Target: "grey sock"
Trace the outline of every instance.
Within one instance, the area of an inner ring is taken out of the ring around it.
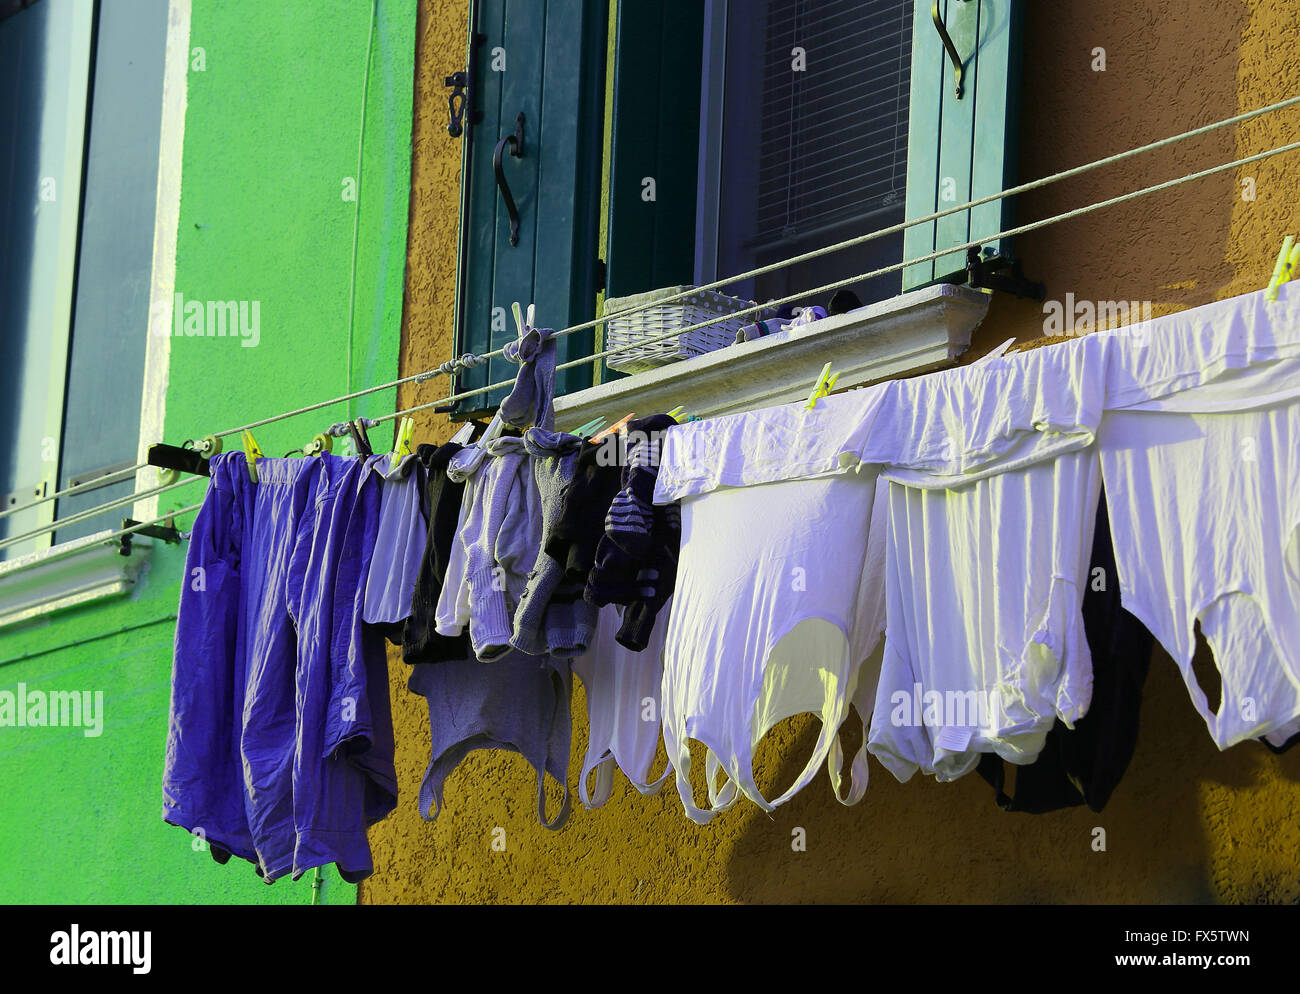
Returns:
[[[529,328],[521,338],[504,346],[503,357],[509,361],[519,363],[521,367],[511,392],[501,403],[500,412],[504,421],[511,426],[522,428],[532,425],[550,430],[554,425],[553,399],[557,349],[552,329]]]

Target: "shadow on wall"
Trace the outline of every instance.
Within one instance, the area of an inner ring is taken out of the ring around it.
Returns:
[[[1173,661],[1157,647],[1146,690],[1137,750],[1128,772],[1101,814],[1082,807],[1041,815],[1001,812],[989,787],[975,772],[946,785],[920,775],[901,785],[873,759],[866,798],[853,809],[835,801],[824,774],[770,818],[755,811],[731,852],[727,873],[730,898],[740,902],[967,903],[1300,903],[1294,811],[1300,799],[1300,748],[1280,757],[1251,742],[1220,753],[1192,707]],[[770,798],[794,780],[813,747],[818,729],[816,718],[800,717],[782,723],[760,744],[755,762],[760,789]],[[794,834],[806,829],[806,852],[792,851]],[[845,755],[855,752],[861,737],[844,736]],[[1094,850],[1095,829],[1105,829],[1105,851]]]
[[[1251,31],[1275,34],[1274,41],[1300,38],[1295,14],[1284,0],[1208,0],[1191,8],[1177,0],[1091,0],[1085,3],[1029,3],[1026,19],[1018,183],[1039,178],[1291,96],[1283,76],[1247,86]],[[1277,245],[1245,253],[1255,272],[1236,272],[1230,245],[1249,221],[1236,215],[1242,202],[1239,171],[1230,171],[1022,235],[1014,247],[1029,277],[1046,283],[1048,300],[1065,304],[1067,292],[1077,301],[1149,301],[1156,316],[1255,289],[1266,283]],[[1250,154],[1289,140],[1283,122],[1296,119],[1291,108],[1239,129],[1227,128],[1023,195],[1016,200],[1016,224],[1035,221]],[[1010,337],[1029,342],[1047,333],[1042,304],[998,294],[966,357],[968,362]],[[1259,199],[1284,212],[1283,183],[1265,183],[1265,175],[1281,177],[1288,155],[1249,167],[1259,179]],[[1262,222],[1263,211],[1255,212],[1265,244],[1279,243],[1284,232]],[[1269,60],[1283,56],[1270,44]],[[1239,134],[1253,139],[1238,146]]]

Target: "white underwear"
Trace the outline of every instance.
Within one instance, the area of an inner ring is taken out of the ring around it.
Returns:
[[[1258,736],[1280,745],[1300,721],[1300,359],[1290,358],[1227,372],[1208,383],[1106,413],[1099,443],[1123,604],[1148,627],[1180,667],[1193,703],[1220,749]],[[1197,622],[1212,651],[1220,677],[1222,699],[1214,711],[1192,670]]]
[[[860,801],[867,783],[864,712],[863,747],[851,763],[851,787],[842,791],[842,754],[837,735],[859,688],[862,665],[878,641],[884,623],[878,534],[873,548],[871,524],[877,477],[873,467],[819,478],[713,490],[683,497],[681,557],[665,652],[662,696],[664,740],[687,816],[701,825],[745,795],[766,812],[792,798],[826,762],[836,796],[847,805]],[[819,716],[822,728],[812,753],[793,785],[772,802],[763,797],[753,778],[753,749],[779,721],[808,711]],[[690,781],[690,738],[707,747],[708,808],[696,805]],[[728,782],[716,782],[720,770]]]
[[[615,637],[621,622],[619,608],[610,604],[599,611],[595,635],[586,653],[572,660],[572,671],[580,677],[586,694],[589,722],[589,744],[579,780],[579,797],[587,809],[599,808],[609,800],[613,785],[615,764],[642,795],[657,794],[671,773],[671,766],[651,781],[648,776],[660,741],[661,716],[660,694],[663,670],[663,652],[672,603],[671,598],[661,609],[646,649],[636,653],[620,645]],[[594,793],[588,789],[588,781],[593,769],[596,775]]]
[[[889,481],[886,541],[887,626],[883,662],[867,748],[902,782],[919,770],[944,782],[955,779],[972,770],[985,751],[1019,765],[1034,762],[1056,717],[1070,727],[1085,714],[1091,698],[1092,670],[1081,610],[1101,475],[1091,447],[951,489],[920,489]]]

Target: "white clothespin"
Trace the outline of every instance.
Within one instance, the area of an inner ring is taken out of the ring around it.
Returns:
[[[970,365],[980,365],[988,362],[1005,354],[1016,341],[1015,337],[1007,340],[992,350],[987,354],[974,362]]]
[[[523,311],[519,302],[516,301],[512,303],[512,312],[516,325],[518,336],[522,339],[527,332],[534,327],[535,315],[535,304],[528,304],[526,320]]]
[[[475,444],[481,448],[485,448],[487,444],[501,435],[505,427],[505,423],[498,410],[482,435]]]

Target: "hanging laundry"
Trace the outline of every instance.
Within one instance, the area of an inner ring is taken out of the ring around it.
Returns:
[[[451,552],[456,539],[465,485],[463,481],[450,479],[446,471],[451,460],[464,447],[454,441],[439,446],[419,445],[414,456],[425,469],[424,511],[428,524],[424,550],[412,595],[411,612],[403,633],[403,658],[408,664],[431,663],[463,660],[472,655],[468,633],[445,637],[436,631],[436,609],[443,587]]]
[[[1268,301],[1266,289],[1230,298],[1129,326],[1097,333],[1056,348],[1100,348],[1107,354],[1104,372],[1105,406],[1108,410],[1126,409],[1138,405],[1159,410],[1158,400],[1216,382],[1226,393],[1216,402],[1222,410],[1238,409],[1245,390],[1232,386],[1237,376],[1261,375],[1259,366],[1300,353],[1300,285],[1289,283],[1279,287],[1279,301]],[[1248,378],[1238,385],[1247,386]]]
[[[491,660],[510,652],[514,614],[539,550],[541,517],[539,495],[521,438],[499,437],[482,446],[469,446],[454,457],[448,468],[448,476],[466,483],[460,519],[436,613],[437,633],[447,636],[459,635],[467,626],[473,651],[480,660]]]
[[[622,472],[618,460],[609,458],[612,443],[584,440],[579,446],[571,479],[563,494],[560,508],[545,544],[545,553],[564,567],[564,582],[585,587],[596,557],[596,552],[605,530],[605,519],[615,497],[621,488]]]
[[[1279,755],[1287,752],[1300,742],[1300,719],[1274,731],[1260,740],[1269,750]]]
[[[603,806],[611,795],[616,765],[639,792],[648,796],[657,793],[671,774],[671,764],[653,780],[649,776],[660,739],[660,695],[667,624],[657,624],[644,651],[634,652],[617,643],[616,634],[621,622],[618,607],[611,605],[600,609],[594,637],[586,653],[572,660],[573,671],[584,684],[589,719],[589,743],[579,781],[578,796],[588,810]],[[670,624],[671,599],[661,611]],[[594,794],[589,787],[589,777],[595,772]]]
[[[674,495],[702,494],[722,487],[739,487],[836,475],[862,462],[889,396],[888,383],[822,398],[810,409],[799,403],[694,422],[667,430],[662,437],[662,449],[654,499],[659,504],[677,499]],[[888,461],[877,451],[875,462]],[[883,456],[894,452],[884,446]]]
[[[886,549],[887,633],[868,749],[902,782],[919,770],[945,781],[964,776],[989,751],[1021,766],[1036,759],[1056,718],[1071,726],[1087,712],[1093,684],[1081,609],[1101,476],[1092,442],[1101,411],[1103,358],[1099,350],[1057,347],[887,385],[892,398],[867,450],[887,463],[881,476],[889,481]]]
[[[620,644],[636,652],[646,648],[658,611],[673,593],[681,538],[681,518],[676,504],[658,505],[654,503],[663,432],[677,422],[666,414],[629,420],[625,434],[608,435],[601,443],[622,450],[617,461],[622,467],[622,488],[614,497],[605,516],[605,533],[599,540],[584,597],[599,608],[612,603],[626,606],[617,638]]]
[[[444,805],[444,781],[466,756],[476,749],[498,749],[521,754],[534,768],[537,778],[537,812],[540,823],[547,829],[560,830],[570,814],[571,799],[567,780],[571,737],[571,675],[568,661],[510,652],[487,664],[475,659],[413,666],[408,682],[409,689],[427,699],[432,743],[431,758],[419,791],[420,814],[432,821]],[[563,786],[563,802],[552,820],[546,818],[545,773]]]
[[[169,730],[163,784],[163,819],[205,836],[219,848],[256,864],[267,882],[334,862],[344,879],[354,883],[373,872],[365,828],[387,815],[397,801],[383,637],[361,623],[366,579],[378,521],[379,487],[376,476],[364,477],[361,461],[326,454],[310,459],[259,459],[257,484],[250,481],[243,453],[226,453],[211,459],[212,483],[195,523],[178,612]]]
[[[838,734],[862,682],[874,688],[875,674],[863,670],[884,627],[883,548],[872,510],[878,507],[876,469],[841,463],[837,455],[849,445],[844,429],[821,436],[832,445],[831,476],[818,459],[815,478],[781,480],[784,472],[801,473],[807,465],[802,449],[769,450],[766,440],[805,438],[804,425],[831,422],[821,401],[811,412],[795,404],[689,424],[669,431],[655,493],[655,501],[681,500],[682,537],[678,581],[666,638],[662,692],[663,737],[686,814],[703,825],[743,795],[768,812],[791,798],[826,764],[836,796],[847,805],[861,800],[867,783],[865,723],[871,700],[862,705],[863,745],[852,761],[849,790],[842,790],[842,758]],[[820,734],[796,782],[771,802],[762,795],[753,778],[753,748],[779,721],[807,711],[821,718]],[[705,744],[709,807],[696,805],[690,780],[690,738]],[[838,407],[860,412],[864,398],[845,396]],[[765,477],[778,481],[736,486],[726,482]],[[727,784],[716,784],[719,770],[726,774]]]
[[[1193,703],[1221,750],[1250,738],[1266,737],[1270,745],[1281,746],[1296,733],[1300,702],[1300,293],[1289,283],[1277,303],[1267,302],[1264,291],[1152,322],[1140,350],[1112,332],[1104,339],[1109,355],[1107,412],[1098,437],[1102,470],[1110,500],[1112,534],[1124,606],[1142,620],[1178,664]],[[1220,702],[1212,708],[1192,669],[1197,622],[1212,652],[1220,677]]]
[[[569,657],[583,654],[590,644],[596,628],[597,608],[583,599],[584,582],[567,578],[565,567],[548,553],[547,546],[561,512],[565,493],[572,482],[576,470],[581,438],[533,426],[524,434],[523,441],[532,469],[541,508],[541,545],[516,610],[511,645],[527,653]]]
[[[557,342],[552,329],[539,329],[522,324],[517,341],[505,344],[502,355],[506,360],[522,365],[510,393],[500,404],[500,415],[505,424],[522,429],[531,425],[549,430],[554,428],[554,412],[553,405]]]
[[[1004,793],[1005,777],[1004,761],[993,752],[980,757],[977,771],[995,789],[997,802],[1004,810],[1042,813],[1083,804],[1100,813],[1128,767],[1136,745],[1143,688],[1155,640],[1138,619],[1122,607],[1104,490],[1099,502],[1082,613],[1093,673],[1093,692],[1088,713],[1071,729],[1057,722],[1048,733],[1044,747],[1034,764],[1020,767],[1015,774],[1014,797]]]
[[[887,636],[869,750],[902,782],[918,770],[952,781],[972,770],[982,752],[993,752],[1018,765],[1034,761],[1056,717],[1071,726],[1086,713],[1091,696],[1091,670],[1080,608],[1100,475],[1094,452],[1063,454],[1050,461],[946,490],[922,490],[890,482],[886,539]]]
[[[414,589],[421,566],[424,541],[428,528],[421,506],[421,495],[424,488],[424,468],[414,455],[408,455],[392,468],[389,453],[365,457],[364,474],[377,473],[381,478],[379,516],[374,549],[366,582],[363,620],[378,627],[394,644],[401,644],[406,621],[410,615]]]

